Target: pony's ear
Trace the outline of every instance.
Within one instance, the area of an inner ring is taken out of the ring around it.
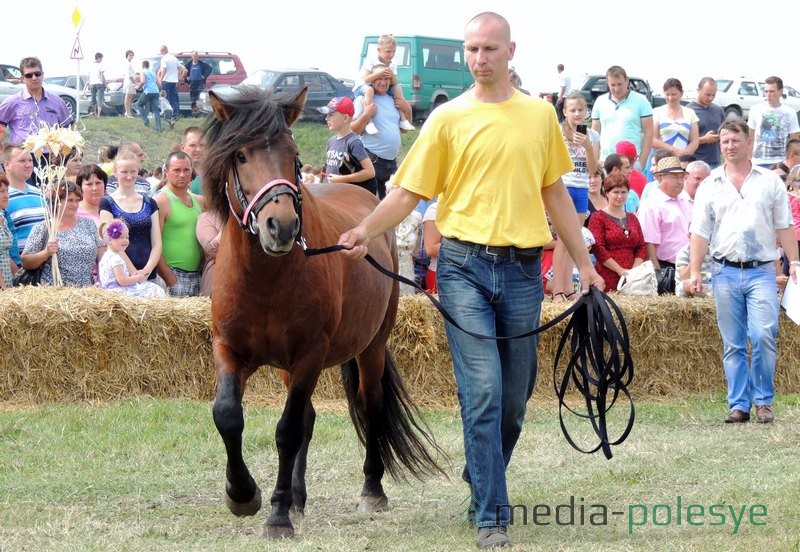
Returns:
[[[210,99],[211,105],[216,119],[221,122],[227,122],[231,117],[231,111],[230,107],[223,96],[212,90],[209,90],[208,94]]]
[[[299,119],[303,112],[303,108],[305,104],[308,90],[308,86],[304,86],[292,102],[288,103],[283,106],[284,115],[286,120],[287,126],[291,126]]]

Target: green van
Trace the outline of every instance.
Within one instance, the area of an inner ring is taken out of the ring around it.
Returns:
[[[424,118],[435,108],[462,93],[472,85],[474,80],[466,64],[464,56],[463,40],[414,35],[395,35],[397,46],[394,62],[397,67],[398,81],[402,88],[404,97],[408,100],[412,107],[415,119]],[[379,36],[366,36],[362,47],[360,68],[366,55],[376,55]]]

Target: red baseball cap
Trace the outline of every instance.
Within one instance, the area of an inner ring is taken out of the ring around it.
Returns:
[[[637,158],[637,151],[636,147],[632,142],[628,141],[621,141],[616,144],[615,149],[616,153],[623,155],[630,158]]]
[[[317,111],[326,115],[335,112],[339,112],[352,117],[355,111],[353,101],[348,97],[335,97],[326,106],[317,108]]]

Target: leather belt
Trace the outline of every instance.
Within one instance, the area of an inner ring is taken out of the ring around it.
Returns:
[[[487,255],[501,257],[507,259],[522,257],[529,259],[535,259],[541,257],[542,251],[542,247],[524,248],[519,248],[515,246],[496,246],[477,244],[454,238],[444,237],[445,240],[452,242],[461,246]]]
[[[770,263],[774,261],[744,261],[740,262],[736,261],[730,261],[726,259],[713,258],[714,261],[721,264],[725,266],[732,267],[740,269],[749,269],[756,268],[763,265]]]

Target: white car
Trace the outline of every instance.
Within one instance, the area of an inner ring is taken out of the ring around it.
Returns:
[[[65,103],[73,116],[74,116],[79,105],[81,114],[88,114],[90,107],[90,100],[83,94],[79,94],[73,89],[62,86],[50,84],[45,84],[44,87],[48,92],[57,94]],[[19,68],[11,65],[0,64],[0,102],[22,90],[24,86]]]
[[[765,85],[764,81],[743,77],[732,79],[717,79],[718,91],[714,102],[722,107],[725,111],[726,117],[738,116],[747,119],[749,111],[752,106],[765,101],[764,89]],[[784,83],[784,96],[781,103],[788,106],[798,113],[798,117],[800,121],[800,92]]]

